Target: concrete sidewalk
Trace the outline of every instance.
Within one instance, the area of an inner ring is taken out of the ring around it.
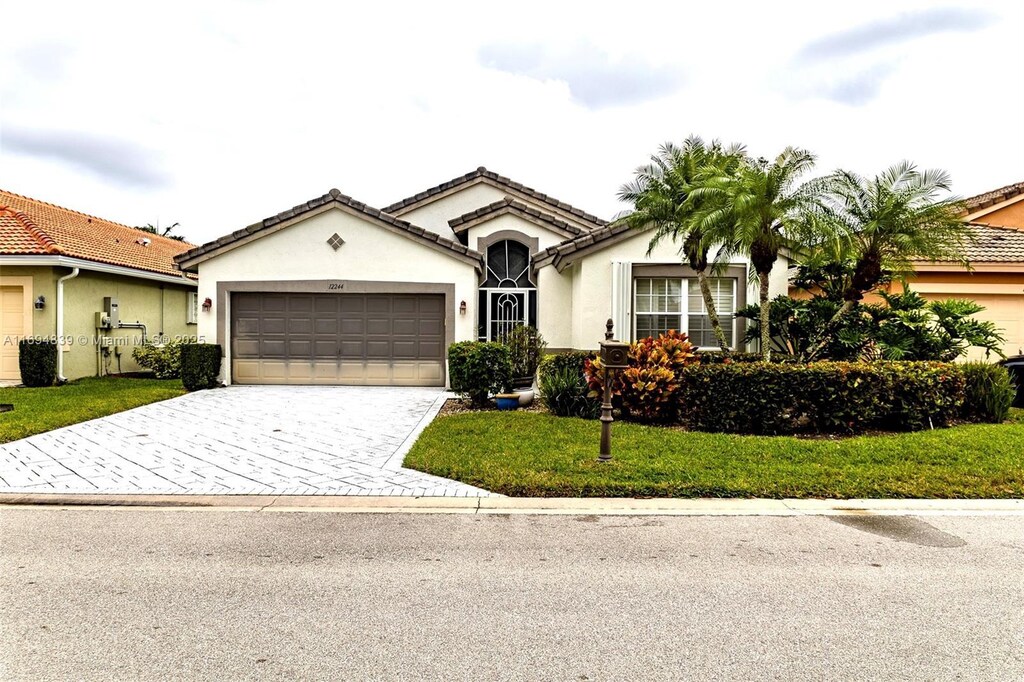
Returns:
[[[944,516],[1024,515],[1024,499],[984,500],[881,499],[829,500],[817,499],[650,499],[616,498],[524,498],[490,497],[464,498],[365,496],[361,497],[277,495],[127,495],[22,494],[0,494],[0,507],[101,508],[240,511],[251,512],[422,513],[483,514],[598,515],[727,516],[939,515]]]

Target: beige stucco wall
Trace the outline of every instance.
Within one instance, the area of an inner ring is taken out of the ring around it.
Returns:
[[[1024,229],[1024,198],[982,215],[974,218],[974,221],[985,224],[1003,227],[1011,227],[1020,229]]]
[[[195,289],[153,281],[86,271],[81,271],[79,276],[64,283],[65,314],[64,319],[65,337],[75,337],[75,342],[64,354],[64,375],[70,379],[96,375],[98,364],[100,374],[141,371],[132,357],[132,350],[142,342],[142,330],[129,328],[98,332],[95,328],[95,313],[102,310],[104,296],[118,298],[121,323],[141,323],[146,325],[147,339],[154,342],[158,337],[179,338],[193,336],[198,332],[196,324],[187,324],[186,293]],[[109,354],[101,354],[97,360],[97,335],[113,337],[115,343]],[[53,314],[54,308],[47,306]]]
[[[572,271],[558,272],[554,267],[548,266],[539,269],[537,273],[537,283],[538,287],[537,326],[551,349],[567,349],[573,347],[573,315],[574,283]]]
[[[215,303],[210,312],[200,311],[199,333],[209,341],[220,343],[226,352],[223,367],[230,367],[230,327],[226,326],[224,339],[217,338],[217,286],[218,282],[294,280],[339,280],[389,282],[451,283],[455,285],[455,340],[473,340],[476,334],[477,272],[472,264],[448,255],[413,238],[392,232],[368,220],[337,208],[331,208],[201,263],[199,267],[200,286],[199,301],[209,298]],[[346,243],[337,251],[327,244],[327,239],[336,232]],[[458,307],[461,300],[467,303],[467,314],[459,314]],[[230,320],[230,311],[226,310],[223,317]]]
[[[110,354],[97,359],[98,332],[95,328],[95,313],[103,309],[103,298],[109,296],[119,299],[122,322],[141,322],[147,325],[147,332],[151,338],[161,333],[169,337],[195,336],[198,326],[186,323],[187,292],[194,288],[149,280],[95,272],[83,269],[77,277],[66,281],[64,285],[64,336],[71,341],[63,349],[64,364],[63,373],[69,379],[118,372],[118,355],[120,359],[120,371],[133,372],[141,369],[131,357],[132,350],[141,340],[141,330],[123,329],[101,333],[119,340]],[[32,301],[41,295],[45,297],[44,310],[33,310],[31,335],[38,337],[53,337],[57,331],[56,280],[71,273],[71,268],[10,266],[4,265],[0,277],[32,277]]]
[[[400,218],[451,239],[455,239],[455,236],[447,221],[502,199],[506,196],[505,192],[487,184],[477,183],[466,187],[408,212],[398,214]]]
[[[538,249],[541,250],[564,241],[566,237],[526,220],[519,216],[511,213],[502,215],[470,228],[467,235],[467,245],[471,248],[483,252],[478,240],[497,232],[507,230],[518,232],[529,238],[538,240]]]

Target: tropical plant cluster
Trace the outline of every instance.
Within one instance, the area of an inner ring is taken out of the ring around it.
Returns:
[[[910,274],[916,261],[937,260],[967,265],[963,251],[970,237],[962,218],[963,206],[950,192],[950,177],[942,170],[921,170],[905,160],[870,178],[841,169],[810,180],[805,179],[814,168],[815,156],[807,150],[789,146],[773,159],[751,157],[741,144],[726,145],[691,135],[681,144],[666,143],[620,190],[619,197],[634,207],[622,219],[637,229],[652,230],[649,252],[665,239],[678,244],[680,257],[697,275],[708,316],[723,354],[730,354],[707,279],[737,254],[748,258],[759,289],[758,302],[739,313],[753,321],[745,341],[758,340],[764,361],[780,350],[806,361],[826,359],[952,359],[974,344],[998,352],[999,334],[994,328],[968,328],[969,307],[962,302],[925,306],[909,299],[883,306],[863,306],[865,297]],[[785,250],[789,262],[799,264],[810,301],[781,300],[769,304],[769,276]],[[797,333],[799,343],[779,343],[775,331],[788,324]],[[922,339],[922,326],[934,331],[931,339]],[[954,330],[946,323],[953,316],[962,324]]]
[[[671,423],[678,418],[681,402],[681,375],[685,367],[698,361],[694,347],[688,340],[686,335],[673,330],[656,338],[645,338],[630,344],[628,352],[628,367],[616,373],[612,387],[616,405],[627,419],[644,423]],[[604,367],[600,358],[596,357],[585,364],[585,372],[592,400],[601,400],[604,388]]]
[[[600,410],[600,402],[589,395],[591,390],[584,373],[586,363],[594,357],[592,353],[575,351],[566,353],[547,355],[540,364],[538,378],[542,404],[554,415],[564,417],[596,418]]]

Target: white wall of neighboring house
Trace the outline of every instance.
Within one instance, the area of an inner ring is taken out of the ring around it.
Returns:
[[[455,236],[447,221],[503,199],[506,195],[505,191],[483,183],[476,183],[465,187],[407,212],[399,212],[395,214],[399,218],[454,240]]]

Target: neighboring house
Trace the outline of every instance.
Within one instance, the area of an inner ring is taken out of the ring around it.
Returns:
[[[224,380],[230,383],[287,383],[445,385],[447,347],[455,341],[496,339],[519,323],[537,326],[552,350],[597,348],[609,317],[615,320],[617,338],[630,339],[673,329],[685,331],[701,346],[715,346],[692,271],[681,265],[677,245],[667,241],[648,254],[650,235],[611,223],[488,170],[481,168],[381,209],[372,208],[335,190],[176,257],[180,268],[200,275],[199,298],[211,300],[212,308],[200,313],[199,334],[225,347]],[[749,285],[746,261],[730,262],[712,284],[733,345],[744,333],[731,313],[757,294]],[[773,274],[772,295],[786,292],[787,263],[782,260]]]
[[[975,317],[991,321],[1002,330],[1006,338],[1003,350],[1007,356],[1024,352],[1024,181],[967,199],[964,220],[969,223],[973,239],[965,254],[971,265],[970,272],[957,264],[920,262],[915,265],[916,274],[909,282],[910,288],[928,299],[968,298],[986,308]],[[982,358],[983,351],[973,348],[970,358]]]
[[[58,206],[0,190],[0,382],[17,382],[20,378],[17,340],[24,337],[55,338],[62,342],[57,371],[66,379],[139,370],[130,354],[145,332],[147,339],[195,335],[197,314],[196,281],[176,268],[174,257],[193,246]],[[112,304],[122,327],[107,322]]]

